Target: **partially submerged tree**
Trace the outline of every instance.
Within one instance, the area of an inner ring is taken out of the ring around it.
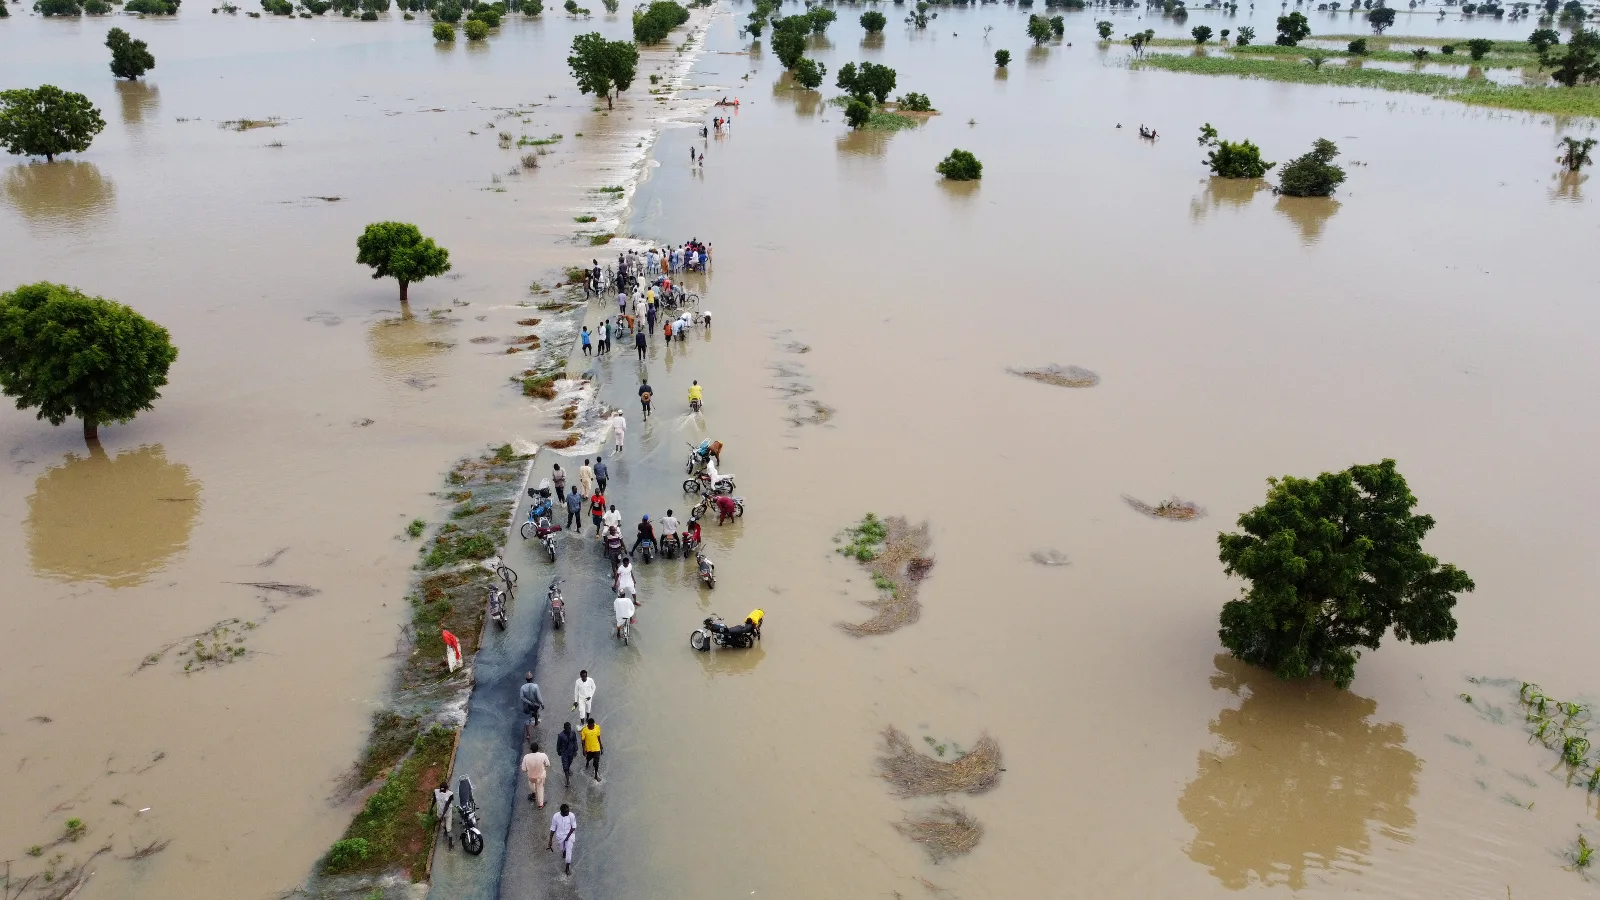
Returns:
[[[1101,20],[1096,23],[1096,29],[1099,36],[1102,41],[1109,40],[1114,30],[1114,24],[1107,20]]]
[[[64,152],[85,152],[105,124],[98,111],[83,94],[64,91],[50,84],[34,89],[17,89],[0,91],[0,141],[11,154],[45,156],[48,162]]]
[[[936,171],[945,178],[957,181],[981,180],[982,170],[982,163],[970,152],[959,149],[953,149],[947,157],[936,165]]]
[[[1569,172],[1579,172],[1583,166],[1590,164],[1590,151],[1598,142],[1593,138],[1585,138],[1581,140],[1568,136],[1560,139],[1558,146],[1562,151],[1562,155],[1557,158],[1557,162],[1562,164]]]
[[[435,22],[432,28],[432,33],[433,39],[437,42],[449,42],[453,43],[456,39],[456,32],[453,26],[446,22]]]
[[[873,10],[869,10],[860,16],[859,23],[867,33],[872,34],[881,33],[886,26],[887,20],[883,13]]]
[[[1369,11],[1366,17],[1375,34],[1382,35],[1385,30],[1394,25],[1396,14],[1395,9],[1384,6],[1380,6]]]
[[[38,408],[37,417],[58,426],[71,416],[82,420],[85,441],[97,442],[99,424],[127,421],[151,407],[167,382],[167,372],[178,354],[167,331],[122,304],[92,296],[63,285],[39,282],[0,295],[0,391],[16,400],[17,409]]]
[[[1236,43],[1237,46],[1247,46],[1254,40],[1255,34],[1253,27],[1245,26],[1239,28]]]
[[[1053,34],[1049,21],[1043,17],[1030,14],[1027,24],[1026,33],[1036,46],[1042,45],[1050,40]]]
[[[1197,46],[1205,44],[1212,36],[1213,32],[1210,27],[1203,25],[1199,25],[1191,29],[1191,36]]]
[[[485,41],[490,34],[490,26],[480,19],[468,19],[463,26],[463,31],[469,42]]]
[[[1207,123],[1200,128],[1199,145],[1212,147],[1205,161],[1215,176],[1226,178],[1261,178],[1276,164],[1262,160],[1259,148],[1248,140],[1236,143],[1221,140],[1215,128]]]
[[[1549,52],[1551,48],[1560,44],[1560,35],[1557,30],[1546,28],[1540,28],[1531,33],[1527,41],[1533,48],[1540,61],[1541,67],[1549,66],[1550,62]]]
[[[373,279],[392,277],[398,280],[401,304],[408,303],[408,284],[444,274],[451,269],[448,250],[435,244],[433,239],[423,237],[416,225],[397,222],[381,222],[368,225],[358,240],[358,263],[373,267]]]
[[[841,67],[836,77],[836,86],[865,103],[883,103],[896,86],[897,72],[893,68],[869,62],[864,62],[859,64],[847,63]]]
[[[1306,154],[1291,161],[1280,172],[1280,193],[1297,197],[1330,197],[1346,177],[1342,168],[1332,164],[1339,151],[1333,142],[1320,137],[1314,142],[1313,149]]]
[[[684,7],[672,0],[655,0],[648,8],[635,11],[633,18],[634,39],[638,43],[653,45],[665,40],[672,29],[688,21],[689,13]],[[755,28],[752,33],[759,34],[759,28]]]
[[[823,34],[829,25],[836,20],[837,16],[834,10],[819,5],[811,8],[804,17],[808,20],[811,32],[817,34]]]
[[[781,64],[787,69],[793,69],[804,55],[807,34],[809,30],[809,19],[804,16],[792,16],[775,22],[771,45]]]
[[[1468,574],[1421,551],[1420,541],[1435,524],[1430,516],[1411,514],[1417,502],[1391,459],[1378,464],[1354,466],[1340,473],[1324,473],[1314,479],[1269,479],[1266,503],[1239,516],[1240,533],[1219,534],[1220,559],[1227,574],[1240,576],[1249,583],[1241,597],[1223,605],[1219,637],[1228,651],[1241,660],[1270,669],[1281,678],[1320,677],[1344,689],[1351,683],[1361,647],[1375,650],[1391,626],[1397,639],[1420,643],[1454,639],[1458,627],[1452,612],[1458,594],[1474,590]]]
[[[815,90],[820,87],[823,82],[826,71],[825,65],[808,58],[803,58],[793,69],[794,81],[802,87],[809,90]]]
[[[155,67],[156,62],[145,41],[134,39],[123,29],[114,27],[108,31],[105,45],[112,50],[111,70],[116,77],[134,80],[145,74],[148,70]]]
[[[1294,12],[1277,18],[1277,29],[1278,33],[1275,43],[1280,46],[1297,46],[1299,41],[1311,36],[1311,29],[1307,19],[1302,13]]]
[[[609,109],[614,107],[612,90],[619,93],[629,87],[636,74],[639,51],[634,43],[626,41],[607,41],[597,31],[574,37],[568,63],[581,94],[594,94],[605,97]]]
[[[1362,56],[1369,54],[1367,38],[1358,38],[1351,41],[1347,44],[1347,51],[1353,55]]]
[[[857,98],[853,97],[848,100],[845,109],[845,116],[848,124],[855,129],[859,129],[865,126],[871,117],[871,109],[868,104]]]
[[[1002,49],[995,52],[995,63],[997,67],[1004,68],[1008,65],[1011,59],[1011,55],[1010,51]]]
[[[1466,44],[1470,55],[1473,60],[1482,60],[1493,48],[1495,43],[1491,40],[1482,38],[1475,38],[1467,41]]]
[[[1568,42],[1565,53],[1556,61],[1550,76],[1563,86],[1574,87],[1581,82],[1600,80],[1600,33],[1580,27],[1575,28]]]

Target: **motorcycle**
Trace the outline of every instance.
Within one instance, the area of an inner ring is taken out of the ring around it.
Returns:
[[[614,576],[620,564],[621,557],[627,552],[625,541],[620,537],[607,537],[604,543],[604,552],[611,566],[611,572]]]
[[[720,454],[722,447],[721,441],[708,441],[701,442],[698,447],[690,444],[691,450],[686,463],[686,474],[695,475],[704,467],[708,459],[715,458],[720,465]]]
[[[665,535],[661,538],[660,547],[662,558],[674,559],[678,557],[678,553],[682,546],[682,541],[677,535],[673,534]]]
[[[558,578],[551,582],[548,592],[548,600],[552,621],[552,627],[558,630],[563,627],[565,618],[564,601],[559,587],[562,580]]]
[[[702,626],[690,634],[690,645],[695,651],[705,652],[713,646],[742,649],[751,648],[761,638],[761,623],[765,613],[758,609],[752,612],[745,622],[732,626],[725,625],[717,614],[713,614],[705,619]]]
[[[503,630],[506,626],[507,613],[506,609],[505,596],[499,588],[491,586],[489,590],[489,617]]]
[[[709,589],[715,589],[715,566],[703,552],[696,552],[698,575],[701,581]]]
[[[534,511],[530,510],[530,519],[521,526],[520,533],[524,540],[537,538],[549,556],[553,563],[557,554],[556,545],[553,538],[553,534],[561,531],[561,527],[551,522],[548,518],[540,517],[536,520],[531,516]]]
[[[734,475],[728,474],[720,475],[714,484],[710,481],[709,475],[702,470],[696,477],[684,481],[682,485],[684,493],[698,494],[703,492],[709,495],[724,494],[730,494],[736,487]]]
[[[698,519],[704,517],[710,508],[710,497],[702,500],[691,509],[691,515],[693,519]],[[731,497],[735,505],[735,518],[743,517],[744,511],[744,504],[742,498],[738,497]]]
[[[649,564],[653,560],[656,550],[655,542],[650,540],[646,540],[641,542],[636,549],[642,553],[644,563]]]
[[[481,854],[484,847],[484,839],[478,820],[479,808],[473,797],[473,788],[469,777],[464,776],[459,780],[455,803],[455,807],[461,826],[459,837],[463,850],[474,856]]]
[[[689,403],[692,413],[699,414],[702,410],[703,402],[699,399],[691,399]]]
[[[549,516],[553,509],[553,489],[549,480],[543,480],[537,488],[527,488],[528,497],[534,500],[529,510],[527,522],[535,522],[540,518]]]

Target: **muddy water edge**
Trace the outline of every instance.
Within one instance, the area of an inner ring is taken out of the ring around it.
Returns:
[[[158,407],[125,426],[102,428],[103,452],[88,453],[74,428],[53,429],[24,412],[0,408],[0,593],[14,628],[31,636],[7,660],[0,741],[11,812],[0,824],[14,883],[49,892],[102,845],[79,897],[272,896],[295,884],[344,828],[356,806],[335,802],[404,653],[417,543],[405,531],[414,517],[441,523],[452,507],[435,490],[451,461],[509,441],[524,448],[561,433],[561,402],[525,398],[512,379],[535,362],[527,336],[549,330],[555,311],[538,309],[563,267],[589,258],[588,233],[613,229],[627,198],[596,189],[630,184],[661,118],[673,108],[640,88],[609,112],[575,91],[563,55],[575,33],[629,34],[626,16],[510,18],[486,46],[435,46],[425,18],[404,23],[396,9],[375,23],[234,18],[194,9],[172,19],[6,19],[0,79],[7,87],[48,82],[87,94],[109,122],[90,152],[57,167],[11,159],[0,174],[0,264],[9,285],[48,278],[126,302],[169,329],[182,353]],[[453,272],[411,288],[411,310],[399,308],[394,283],[373,281],[354,262],[354,239],[367,221],[410,220],[452,251]],[[149,41],[160,67],[139,85],[115,84],[105,69],[104,32],[116,24]],[[640,72],[669,79],[682,58],[669,46],[644,52]],[[87,831],[67,841],[66,820],[80,819]],[[289,593],[252,582],[313,588]],[[240,119],[278,123],[239,130]]]

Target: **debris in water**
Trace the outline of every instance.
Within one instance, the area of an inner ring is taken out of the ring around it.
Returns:
[[[933,862],[937,863],[949,858],[966,854],[976,847],[984,833],[983,827],[963,810],[945,802],[933,810],[914,818],[909,815],[893,826],[902,834],[924,847]]]
[[[333,202],[340,202],[343,198],[339,196],[318,196],[314,195],[309,197],[309,199],[314,199],[332,203]]]
[[[919,584],[934,564],[934,558],[930,555],[931,539],[927,522],[911,527],[904,517],[887,517],[882,523],[885,534],[882,550],[866,559],[856,556],[872,575],[874,583],[882,592],[878,597],[863,604],[875,611],[875,615],[862,623],[838,623],[840,628],[857,637],[890,633],[919,620],[921,607],[917,597]]]
[[[1044,383],[1063,387],[1084,388],[1096,386],[1100,380],[1100,375],[1076,365],[1060,366],[1052,364],[1044,367],[1024,369],[1008,368],[1009,373]]]
[[[229,582],[237,585],[254,587],[264,590],[275,591],[287,594],[291,596],[302,598],[310,597],[319,594],[320,590],[304,584],[293,584],[277,582]]]
[[[809,353],[812,349],[810,346],[798,341],[792,341],[782,345],[783,349],[788,352],[798,354],[802,354]]]
[[[1196,504],[1173,497],[1154,506],[1145,503],[1129,495],[1123,495],[1123,499],[1135,510],[1148,516],[1177,521],[1187,521],[1197,519],[1204,515],[1205,511]]]
[[[469,342],[475,344],[484,344],[497,342],[500,338],[485,335],[487,336],[479,336],[471,338]]]
[[[277,550],[273,553],[256,564],[256,567],[261,568],[269,567],[276,563],[281,556],[290,548],[284,547]]]
[[[1045,566],[1065,566],[1069,564],[1069,558],[1063,553],[1055,549],[1034,550],[1030,554],[1030,558],[1034,563]]]
[[[280,117],[269,117],[259,120],[245,118],[220,122],[219,127],[240,132],[260,128],[278,127],[286,124]]]
[[[51,717],[44,715],[37,715],[30,718],[30,721],[36,722],[42,724],[48,724],[54,721]]]
[[[807,400],[802,402],[790,404],[791,415],[785,420],[793,427],[799,427],[810,424],[815,425],[827,424],[834,416],[837,410],[815,400]]]
[[[905,734],[890,725],[884,732],[889,754],[878,759],[881,776],[892,783],[901,797],[962,792],[973,794],[986,792],[997,785],[1001,771],[1002,754],[998,743],[987,733],[982,734],[972,750],[947,763],[928,756],[916,750]]]
[[[363,418],[352,422],[357,427],[367,427],[375,423],[375,420],[371,418]]]
[[[145,846],[134,849],[133,853],[119,858],[129,861],[145,859],[164,851],[171,843],[170,839],[153,841]]]

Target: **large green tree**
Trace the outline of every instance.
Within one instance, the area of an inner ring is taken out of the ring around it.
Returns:
[[[659,43],[665,39],[672,29],[689,20],[689,13],[683,6],[671,0],[655,0],[648,8],[636,10],[633,15],[634,38],[637,43],[653,45]]]
[[[1042,45],[1051,39],[1053,33],[1048,19],[1035,15],[1030,15],[1027,24],[1026,33],[1036,46]]]
[[[396,222],[381,222],[368,225],[358,240],[358,263],[373,267],[373,279],[392,277],[398,280],[401,304],[408,303],[408,284],[443,274],[451,269],[448,250],[435,244],[433,239],[424,237],[414,224]]]
[[[881,33],[888,22],[884,14],[875,10],[870,10],[860,15],[859,22],[865,31],[870,34]]]
[[[806,38],[810,28],[810,18],[805,16],[792,16],[775,22],[771,45],[774,52],[785,69],[793,70],[805,54]]]
[[[1280,46],[1297,46],[1299,41],[1311,36],[1311,29],[1306,16],[1298,12],[1294,12],[1277,18],[1277,29],[1278,33],[1275,43]]]
[[[1568,87],[1574,87],[1581,82],[1600,80],[1600,33],[1583,28],[1579,24],[1573,31],[1564,54],[1556,60],[1551,76],[1559,83]]]
[[[148,70],[155,67],[156,62],[145,41],[134,39],[123,29],[113,27],[108,32],[105,45],[112,50],[111,70],[116,77],[134,80],[145,74]]]
[[[1452,612],[1459,593],[1470,592],[1475,586],[1468,574],[1421,551],[1421,541],[1435,523],[1431,517],[1411,513],[1417,501],[1391,459],[1309,479],[1291,477],[1270,479],[1266,502],[1239,517],[1240,533],[1219,534],[1220,557],[1226,572],[1249,581],[1241,597],[1223,605],[1219,638],[1232,655],[1289,679],[1312,675],[1346,688],[1353,679],[1360,646],[1375,650],[1391,625],[1397,638],[1419,644],[1455,638],[1457,624]]]
[[[865,103],[875,102],[881,105],[894,89],[897,79],[897,70],[887,66],[868,62],[858,64],[846,63],[839,69],[836,79],[836,86]]]
[[[1289,162],[1280,172],[1280,191],[1284,194],[1297,197],[1329,197],[1346,179],[1346,172],[1331,161],[1339,154],[1337,146],[1330,140],[1319,138],[1314,143],[1311,151]]]
[[[68,152],[82,152],[88,149],[93,139],[106,125],[99,112],[84,95],[65,91],[51,85],[44,85],[36,89],[17,89],[0,91],[0,141],[11,154],[42,155],[50,162],[57,155]]]
[[[581,93],[592,93],[605,97],[609,108],[613,108],[612,91],[621,92],[628,88],[635,77],[639,55],[637,45],[627,41],[607,41],[597,31],[575,37],[572,44],[572,52],[567,61]]]
[[[178,355],[167,331],[124,305],[57,284],[39,282],[0,295],[0,391],[16,400],[17,409],[38,408],[37,417],[58,426],[69,417],[81,418],[86,441],[98,441],[98,424],[128,421],[151,406],[167,383],[168,368]]]

